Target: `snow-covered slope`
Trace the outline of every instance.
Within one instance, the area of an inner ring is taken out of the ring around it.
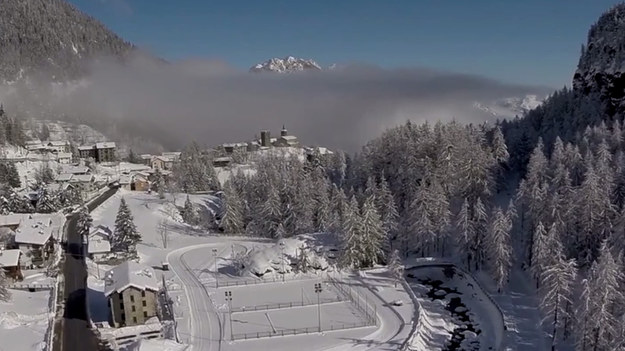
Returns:
[[[323,69],[315,61],[308,59],[296,58],[292,56],[288,56],[283,59],[279,58],[273,58],[261,63],[257,64],[250,68],[250,72],[257,72],[255,73],[264,72],[289,73],[305,71],[320,71]]]
[[[489,102],[474,102],[473,107],[495,117],[504,118],[512,118],[516,116],[521,116],[540,105],[545,100],[535,95],[531,94],[523,97],[511,97]]]

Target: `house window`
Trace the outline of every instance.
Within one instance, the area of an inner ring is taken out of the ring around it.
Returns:
[[[148,319],[146,318],[148,318],[148,314],[147,311],[145,311],[143,312],[144,318]]]
[[[130,297],[130,301],[133,302],[134,302],[134,295],[131,295]]]
[[[145,308],[147,306],[147,302],[144,300],[143,299],[142,304]]]
[[[132,312],[135,312],[136,311],[136,307],[134,305],[130,307],[132,307]]]
[[[146,296],[145,290],[144,289],[141,293],[141,296],[144,297]]]
[[[121,320],[124,321],[125,321],[126,318],[125,313],[122,313],[121,316]]]
[[[124,310],[122,309],[124,309],[124,304],[122,300],[120,303],[120,309]]]
[[[137,323],[137,318],[135,317],[133,317],[133,323]]]

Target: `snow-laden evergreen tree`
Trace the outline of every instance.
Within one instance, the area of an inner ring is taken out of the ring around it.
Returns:
[[[493,131],[493,142],[492,140],[493,148],[493,155],[496,161],[500,163],[507,163],[510,157],[507,146],[505,142],[505,139],[502,132],[500,127],[496,126]]]
[[[76,229],[79,235],[83,236],[89,234],[93,221],[88,209],[86,206],[82,206],[79,211],[77,220]]]
[[[489,222],[486,208],[480,197],[478,197],[473,210],[473,225],[474,234],[472,246],[475,268],[475,270],[479,270],[484,263],[486,256],[486,236],[488,232],[488,228]]]
[[[383,248],[387,257],[391,254],[392,246],[392,241],[396,239],[399,222],[399,215],[394,197],[389,188],[386,180],[384,176],[382,176],[375,199],[377,208],[381,218],[384,232],[386,237]]]
[[[623,312],[625,297],[620,286],[624,280],[623,269],[614,258],[607,243],[603,242],[600,247],[598,259],[592,265],[588,273],[587,284],[583,292],[577,315],[578,328],[586,328],[578,339],[577,350],[613,350],[623,336],[619,334],[620,330],[620,316]]]
[[[371,267],[376,264],[381,262],[384,258],[383,246],[385,238],[385,234],[383,231],[382,222],[375,206],[375,196],[369,196],[364,201],[361,212],[361,225],[360,232],[362,245],[361,250],[362,258],[359,267]]]
[[[134,223],[134,220],[131,212],[124,198],[122,196],[115,222],[115,228],[111,242],[111,251],[118,253],[122,253],[134,258],[137,254],[136,247],[141,240],[141,237]]]
[[[57,211],[60,207],[59,198],[57,193],[51,192],[45,187],[41,187],[39,190],[39,198],[36,205],[36,211],[39,213],[52,213]]]
[[[199,221],[198,219],[198,215],[196,210],[188,195],[187,195],[181,214],[183,220],[186,224],[193,225],[197,225]]]
[[[313,221],[315,228],[315,232],[326,232],[330,229],[332,224],[331,217],[331,208],[329,200],[328,187],[327,183],[324,178],[316,182],[315,193],[313,200],[314,202],[314,206]]]
[[[432,247],[436,239],[436,229],[435,224],[432,219],[434,215],[434,205],[426,185],[423,183],[417,187],[414,198],[410,204],[407,219],[409,224],[408,231],[410,235],[408,243],[410,251],[418,252],[422,257],[431,254]]]
[[[311,265],[311,260],[309,256],[308,249],[303,245],[298,248],[297,263],[296,267],[298,271],[303,273],[307,273],[309,268]]]
[[[237,191],[229,181],[224,186],[223,213],[220,224],[225,233],[235,234],[233,233],[242,233],[244,228],[243,215],[243,205]]]
[[[458,246],[458,254],[465,257],[466,265],[467,269],[470,269],[474,258],[472,247],[473,238],[475,235],[475,229],[470,217],[468,199],[465,198],[456,217],[455,226],[458,234],[457,238]]]
[[[35,210],[29,200],[22,196],[12,191],[8,199],[8,206],[11,212],[18,213],[33,213]]]
[[[21,188],[21,183],[18,172],[14,163],[10,162],[2,162],[0,165],[0,183],[6,183],[14,188]]]
[[[552,251],[549,246],[550,242],[548,233],[542,222],[539,222],[534,233],[534,242],[532,254],[532,259],[530,267],[531,272],[537,287],[540,285],[541,277],[546,267],[550,266],[553,258],[550,255]],[[550,231],[556,231],[555,223],[550,229]]]
[[[388,260],[388,269],[390,273],[394,280],[394,286],[397,287],[397,283],[403,279],[404,269],[399,253],[398,249],[394,249]]]
[[[263,223],[264,227],[264,233],[258,233],[267,237],[274,238],[279,224],[282,223],[281,203],[279,193],[277,187],[271,181],[267,190],[267,195],[259,213],[261,217],[256,219],[258,223]]]
[[[0,269],[0,301],[7,302],[11,299],[11,294],[7,287],[9,283],[8,278],[5,273],[4,269]]]
[[[364,260],[362,248],[363,244],[363,236],[361,232],[361,218],[357,201],[353,195],[344,208],[344,212],[342,218],[341,247],[341,253],[340,262],[343,267],[360,267],[362,261]]]
[[[512,227],[512,223],[507,213],[500,208],[495,208],[486,240],[487,244],[486,246],[490,269],[495,280],[499,291],[507,284],[509,273],[512,266],[512,249],[510,243],[510,232]]]
[[[53,182],[55,178],[55,176],[54,172],[50,166],[48,162],[41,164],[40,167],[35,170],[35,174],[34,177],[37,184],[49,184]]]
[[[165,197],[165,180],[163,175],[160,169],[157,167],[155,170],[153,175],[154,181],[152,185],[154,189],[151,189],[157,191],[158,195],[160,199],[164,199]]]
[[[572,318],[571,312],[574,296],[574,289],[577,272],[575,259],[567,260],[561,252],[556,254],[553,260],[553,264],[544,269],[541,276],[541,287],[540,292],[542,297],[540,306],[543,311],[544,316],[543,323],[551,326],[552,342],[552,350],[556,350],[557,343],[567,335],[566,328]]]

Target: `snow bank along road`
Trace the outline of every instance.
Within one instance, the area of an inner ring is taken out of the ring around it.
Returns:
[[[191,346],[192,350],[203,351],[220,350],[221,346],[220,341],[221,326],[218,314],[205,287],[185,261],[184,258],[185,253],[195,249],[214,247],[219,247],[221,252],[217,255],[221,257],[227,246],[215,244],[200,244],[178,249],[168,254],[167,259],[172,270],[182,282],[188,302],[188,312],[190,316],[190,335],[186,343]]]

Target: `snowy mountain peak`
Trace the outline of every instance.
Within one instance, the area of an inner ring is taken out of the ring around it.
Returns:
[[[507,118],[512,118],[516,116],[521,116],[541,105],[544,99],[539,98],[538,95],[527,95],[523,97],[513,97],[505,98],[488,103],[474,102],[473,107],[488,113],[489,114],[496,117]]]
[[[296,58],[292,56],[288,56],[282,59],[280,58],[273,58],[261,63],[257,64],[250,68],[250,72],[266,72],[289,73],[305,71],[309,70],[316,71],[320,71],[323,69],[315,61],[308,59]]]

